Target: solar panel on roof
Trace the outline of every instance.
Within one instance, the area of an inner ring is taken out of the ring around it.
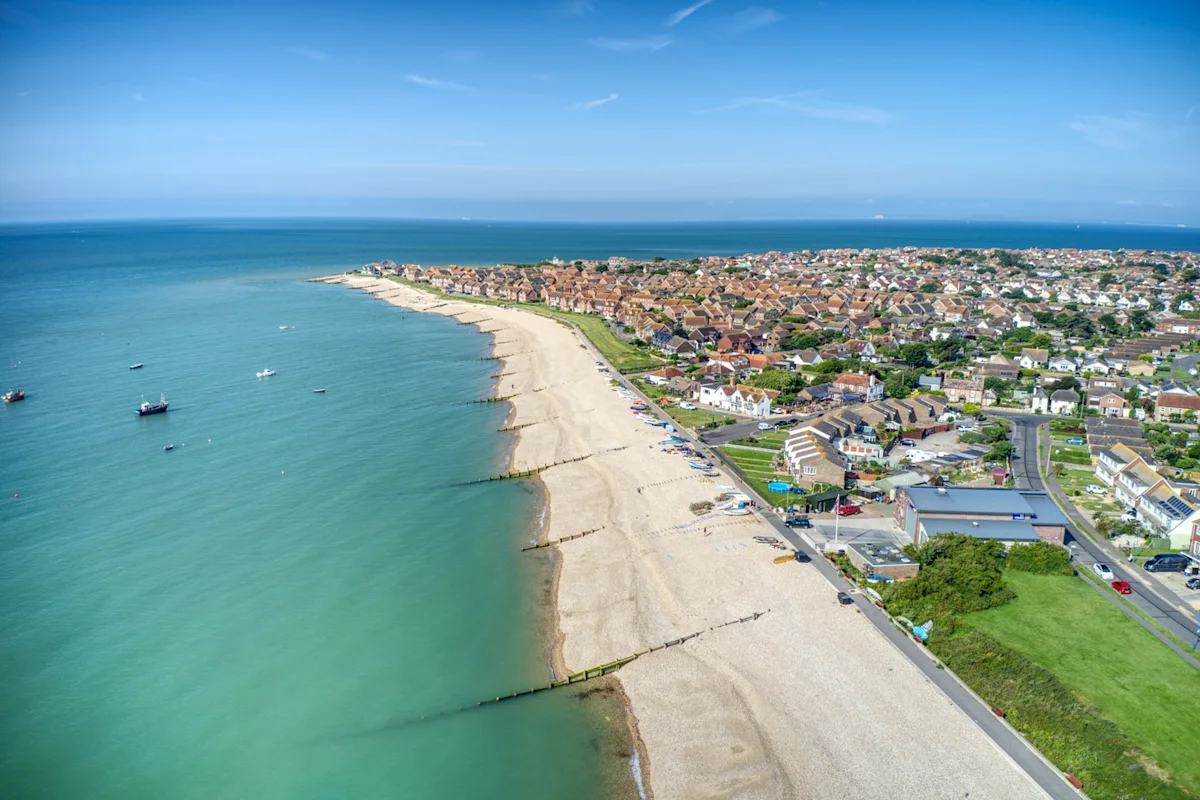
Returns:
[[[1169,507],[1181,515],[1187,517],[1193,512],[1193,508],[1176,496],[1172,496],[1165,502]]]

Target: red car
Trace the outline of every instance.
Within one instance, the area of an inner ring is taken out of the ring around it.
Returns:
[[[836,512],[838,516],[848,516],[861,513],[861,507],[850,505],[843,505],[838,507]]]
[[[1120,594],[1126,595],[1132,593],[1131,585],[1127,582],[1122,580],[1116,580],[1111,583],[1113,589]]]

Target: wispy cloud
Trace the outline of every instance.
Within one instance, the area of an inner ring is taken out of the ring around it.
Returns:
[[[666,24],[670,27],[678,24],[706,5],[710,4],[714,0],[699,0],[689,6],[676,11],[668,17]]]
[[[783,19],[783,15],[773,9],[759,6],[751,6],[734,14],[729,19],[729,26],[733,31],[744,32],[771,25]]]
[[[568,107],[572,110],[583,111],[589,111],[598,107],[617,100],[619,96],[616,92],[611,94],[603,98],[577,102]]]
[[[457,64],[472,64],[478,61],[480,57],[480,53],[467,49],[457,49],[442,53],[441,58],[445,61]]]
[[[544,73],[536,73],[531,76],[534,80],[543,81],[543,82],[551,80],[551,75]]]
[[[304,47],[287,47],[285,52],[313,61],[327,61],[331,58],[328,53],[319,49]]]
[[[576,16],[584,16],[594,12],[596,7],[594,0],[564,0],[556,6],[560,12],[566,14]]]
[[[746,97],[736,98],[727,104],[701,113],[713,113],[754,107],[796,112],[809,117],[849,122],[873,124],[885,124],[891,121],[892,115],[883,109],[825,100],[815,92],[800,92],[764,97]]]
[[[1190,107],[1185,115],[1184,120],[1186,121],[1190,120],[1191,117],[1197,106]]]
[[[669,46],[673,41],[670,37],[662,36],[654,36],[652,37],[620,38],[593,38],[588,40],[589,45],[616,52],[654,52]]]
[[[17,97],[25,97],[29,95],[33,92],[33,89],[28,89],[17,93]]]
[[[145,95],[141,92],[133,92],[131,96],[133,100],[140,103],[145,101]]]
[[[1175,137],[1174,131],[1159,128],[1154,125],[1152,118],[1149,114],[1138,112],[1127,112],[1121,115],[1111,115],[1097,114],[1078,116],[1067,125],[1070,129],[1081,134],[1090,142],[1101,148],[1122,151],[1135,150],[1140,144],[1160,141]]]
[[[405,76],[405,81],[417,85],[431,88],[461,90],[468,88],[461,84],[450,81],[436,79],[410,73]]]

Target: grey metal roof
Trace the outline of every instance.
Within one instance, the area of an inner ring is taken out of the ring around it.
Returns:
[[[1041,539],[1030,523],[1020,521],[986,520],[924,519],[920,522],[930,537],[945,533],[958,533],[982,539],[995,539],[1003,541],[1024,541],[1035,542]]]
[[[936,487],[909,487],[904,490],[918,513],[956,514],[966,518],[975,516],[1024,515],[1039,525],[1066,525],[1067,521],[1053,501],[1044,492],[1024,492],[1013,489],[995,488],[943,487],[944,493]]]

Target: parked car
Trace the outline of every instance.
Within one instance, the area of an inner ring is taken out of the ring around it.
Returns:
[[[1120,519],[1124,522],[1137,522],[1137,516],[1135,512],[1131,511],[1126,511],[1128,512],[1123,513]]]
[[[773,429],[775,427],[770,423],[764,422],[760,422],[757,427],[759,431],[768,431]]]
[[[1114,576],[1109,566],[1104,563],[1099,562],[1092,565],[1092,569],[1102,580],[1109,581],[1114,580]]]
[[[1153,557],[1146,562],[1142,567],[1149,572],[1182,572],[1187,569],[1191,563],[1190,559],[1183,555],[1171,553],[1173,554],[1160,554]]]
[[[797,424],[798,420],[795,418],[788,418],[790,419],[785,419],[777,423],[775,427],[786,427],[791,426]]]
[[[836,512],[838,516],[848,516],[861,513],[861,507],[850,505],[842,505],[838,507]]]
[[[797,528],[811,529],[812,525],[810,519],[806,516],[796,516],[794,517],[788,517],[785,522],[788,527]]]
[[[697,406],[689,402],[679,402],[679,408],[683,410],[696,410]]]
[[[1071,437],[1066,440],[1066,444],[1071,445],[1083,445],[1086,441],[1080,437]]]
[[[903,446],[912,447],[916,446],[916,441],[912,439],[902,438],[899,443]]]
[[[1132,593],[1131,585],[1127,582],[1122,580],[1116,580],[1111,583],[1113,589],[1120,594],[1127,595]]]
[[[1200,589],[1200,577],[1194,577],[1187,580],[1185,585],[1189,589],[1196,590]]]
[[[976,432],[975,426],[969,425],[958,425],[956,430],[960,433]]]
[[[853,604],[853,600],[848,593],[842,591],[837,592],[837,599],[840,604],[844,605],[848,605]]]
[[[1107,490],[1103,487],[1098,485],[1092,484],[1088,484],[1085,489],[1087,493],[1097,495],[1102,495],[1107,493]]]

